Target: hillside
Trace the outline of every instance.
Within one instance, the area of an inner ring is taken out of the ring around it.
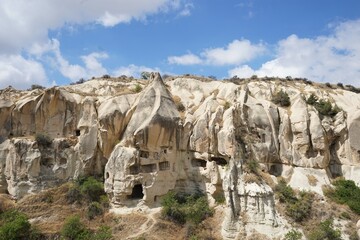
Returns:
[[[80,84],[24,91],[7,88],[0,91],[0,158],[0,192],[12,196],[17,202],[16,207],[28,215],[32,222],[49,235],[56,234],[67,216],[75,212],[81,215],[85,211],[79,206],[68,204],[63,198],[70,183],[84,176],[94,176],[104,179],[104,189],[110,201],[112,213],[104,213],[101,220],[97,218],[87,223],[92,229],[100,222],[111,227],[115,238],[130,237],[140,229],[144,229],[145,239],[161,239],[162,235],[169,239],[186,238],[186,228],[160,218],[159,207],[164,196],[170,191],[189,193],[201,192],[206,195],[211,206],[216,206],[215,215],[201,224],[212,227],[206,235],[215,239],[282,239],[292,229],[297,229],[308,237],[310,232],[323,221],[333,218],[335,227],[341,229],[342,239],[355,239],[358,215],[347,206],[335,202],[326,194],[334,181],[343,178],[360,184],[360,95],[351,86],[336,86],[313,83],[307,80],[279,79],[235,79],[219,81],[193,76],[169,77],[163,80],[159,74],[152,73],[149,80],[126,78],[95,78]],[[312,210],[300,221],[290,216],[287,207],[301,204],[308,200]],[[49,203],[41,201],[41,195],[49,191],[57,200]],[[121,230],[113,218],[121,218],[124,223]],[[44,219],[55,225],[42,226]],[[285,191],[294,191],[289,195],[284,195]],[[278,188],[284,183],[289,188]]]

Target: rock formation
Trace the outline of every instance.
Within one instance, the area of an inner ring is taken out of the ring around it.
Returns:
[[[329,184],[330,179],[341,176],[360,184],[360,95],[341,89],[330,89],[320,85],[316,86],[297,81],[274,80],[230,81],[212,81],[191,77],[177,77],[164,82],[159,74],[151,73],[150,80],[108,79],[94,79],[81,84],[51,88],[45,90],[19,91],[9,88],[0,91],[0,162],[0,191],[9,193],[18,198],[84,175],[104,175],[105,189],[115,207],[134,207],[138,205],[157,206],[164,194],[171,190],[189,192],[200,191],[207,194],[209,201],[214,204],[219,198],[225,198],[226,207],[222,230],[224,239],[234,239],[253,230],[273,237],[282,236],[286,221],[276,212],[274,194],[269,182],[251,172],[249,165],[255,161],[260,173],[271,175],[274,182],[278,176],[286,177],[293,188],[310,190],[322,194],[322,184]],[[335,116],[320,115],[316,108],[305,101],[311,94],[337,105],[341,110]],[[287,107],[276,106],[271,100],[273,95],[281,89],[290,96],[291,105]],[[38,134],[52,138],[50,144],[42,144]],[[307,180],[309,176],[316,180],[311,183]]]

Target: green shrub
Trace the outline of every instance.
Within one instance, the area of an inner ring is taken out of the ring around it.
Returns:
[[[302,239],[302,233],[294,229],[291,230],[285,235],[284,240],[298,240]]]
[[[97,202],[92,202],[88,207],[87,211],[87,215],[88,219],[92,220],[93,219],[97,216],[103,215],[104,211],[101,205]]]
[[[285,180],[281,179],[278,184],[275,188],[275,190],[278,196],[281,203],[292,203],[296,201],[297,199],[294,191],[291,187],[286,184]]]
[[[134,88],[134,92],[138,93],[142,91],[142,88],[140,84],[136,84]]]
[[[328,191],[325,192],[326,196],[333,200],[334,201],[341,204],[345,204],[349,206],[351,210],[358,214],[360,214],[360,188],[356,186],[355,182],[354,181],[341,179],[334,182],[333,185],[336,187],[332,190]]]
[[[109,240],[113,239],[112,233],[111,232],[111,228],[108,226],[100,226],[98,230],[96,232],[92,239],[95,240]]]
[[[333,222],[333,220],[332,219],[328,219],[320,223],[319,228],[316,229],[311,232],[310,233],[308,239],[311,240],[341,240],[341,233],[339,229],[334,229]]]
[[[286,214],[297,222],[300,222],[304,220],[310,216],[313,198],[312,194],[308,192],[302,191],[298,194],[295,193],[293,189],[289,186],[287,186],[285,181],[281,180],[275,189],[276,192],[280,202],[285,204],[286,210]]]
[[[345,88],[344,87],[343,83],[339,82],[338,84],[337,82],[337,86],[341,88]]]
[[[275,94],[272,99],[272,102],[283,107],[285,107],[290,106],[291,102],[290,101],[289,95],[285,92],[282,90],[281,90]]]
[[[247,163],[247,166],[250,171],[255,174],[258,174],[259,164],[256,160],[252,159],[253,160],[249,160]]]
[[[318,100],[318,99],[316,95],[312,93],[308,99],[307,98],[306,103],[310,105],[314,105]]]
[[[52,144],[52,140],[49,136],[42,133],[38,133],[37,135],[36,133],[35,139],[38,144],[39,145],[44,147],[48,147]]]
[[[90,231],[89,231],[81,221],[79,216],[75,215],[76,216],[71,216],[65,220],[65,224],[63,226],[61,230],[61,235],[64,239],[69,240],[86,240],[90,239],[91,235]]]
[[[311,211],[312,204],[313,198],[312,194],[311,194],[307,192],[304,191],[300,192],[299,196],[296,201],[292,203],[288,203],[286,206],[286,211],[287,215],[294,219],[296,222],[300,222],[304,220],[310,215]]]
[[[66,199],[68,203],[73,204],[71,203],[81,202],[82,196],[80,189],[78,185],[72,185],[68,190],[66,194]]]
[[[79,203],[84,199],[88,201],[89,202],[101,202],[105,207],[105,202],[106,194],[104,191],[103,183],[100,181],[91,176],[89,177],[79,177],[73,185],[69,187],[69,188],[66,194],[66,198],[68,203]]]
[[[213,210],[209,206],[206,196],[199,194],[191,194],[193,195],[185,194],[180,194],[171,191],[165,195],[162,202],[162,216],[166,217],[175,222],[182,224],[189,223],[197,225],[201,222],[207,217],[213,215]]]
[[[329,100],[326,100],[326,101],[322,99],[319,100],[314,94],[311,94],[309,98],[306,101],[307,104],[312,105],[314,106],[321,115],[328,116],[334,116],[339,112],[342,110],[336,105],[332,106],[332,105]]]
[[[105,195],[103,183],[97,180],[93,177],[88,177],[80,186],[80,190],[83,195],[90,201],[92,202],[93,201],[99,202],[102,195]]]
[[[223,192],[219,192],[221,193],[218,193],[213,196],[215,200],[216,203],[219,204],[224,204],[226,200],[225,197],[224,193]]]
[[[5,212],[0,215],[0,239],[13,240],[17,240],[28,239],[31,234],[31,226],[26,215],[15,210],[10,210]]]
[[[38,89],[42,90],[46,88],[42,86],[37,84],[34,84],[30,86],[32,87],[28,90],[33,90]]]
[[[326,101],[322,99],[315,103],[315,107],[321,115],[328,116],[334,116],[341,110],[336,106],[333,107],[331,103],[327,99]]]
[[[331,84],[327,82],[327,83],[324,84],[329,88],[332,88],[332,85]]]

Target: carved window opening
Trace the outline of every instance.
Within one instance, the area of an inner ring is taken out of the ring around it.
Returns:
[[[132,165],[134,166],[130,166],[129,170],[131,175],[135,175],[139,173],[140,171],[139,166],[137,165]]]
[[[149,158],[149,152],[145,151],[140,151],[140,157],[143,158]]]
[[[228,164],[228,163],[224,158],[220,157],[211,157],[211,161],[215,161],[216,164],[222,166],[224,166]]]
[[[169,170],[170,168],[170,163],[167,161],[163,161],[165,162],[160,162],[159,165],[159,169],[160,171]]]
[[[109,172],[106,172],[106,179],[110,178],[109,177]]]
[[[154,172],[158,169],[157,168],[156,164],[147,164],[145,165],[141,165],[141,172],[145,173],[149,173]]]
[[[207,161],[200,159],[192,159],[191,163],[193,167],[204,167],[205,169],[207,162]]]
[[[141,184],[137,184],[133,187],[131,195],[128,196],[128,199],[136,200],[137,199],[142,199],[144,196],[143,190],[143,186]]]
[[[78,136],[80,136],[81,132],[79,129],[76,129],[75,131],[75,135]]]

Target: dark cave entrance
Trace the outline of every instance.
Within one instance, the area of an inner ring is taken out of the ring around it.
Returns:
[[[79,129],[76,129],[75,131],[75,135],[78,136],[80,136],[81,132]]]
[[[129,199],[133,199],[134,200],[138,199],[142,199],[144,195],[143,193],[143,189],[142,184],[136,184],[133,188],[131,195],[128,196]]]

